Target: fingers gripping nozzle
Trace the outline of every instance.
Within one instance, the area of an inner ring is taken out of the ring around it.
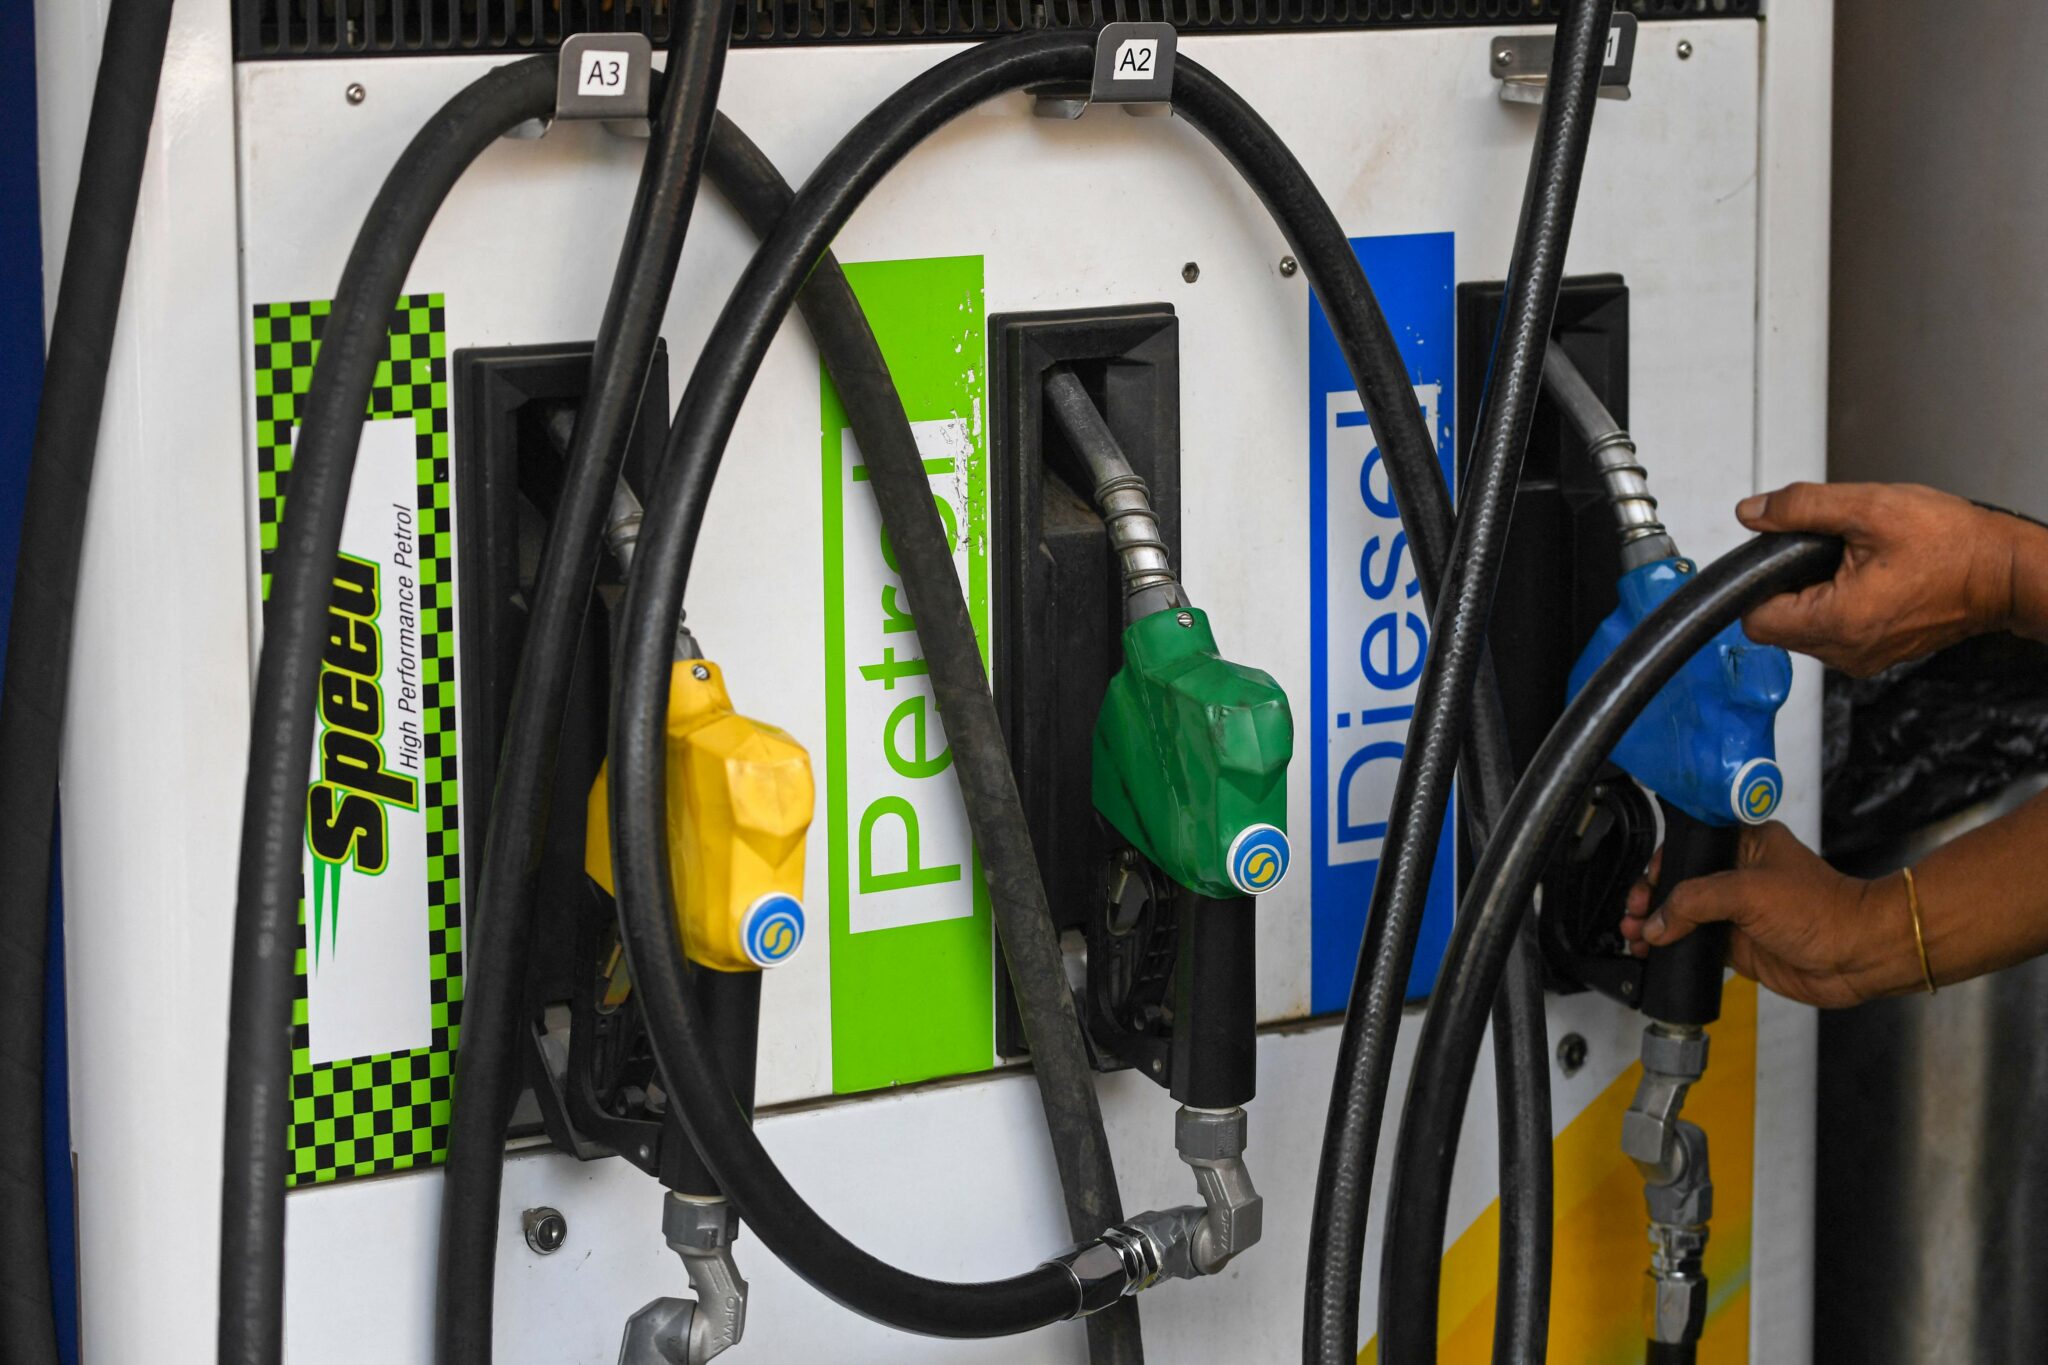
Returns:
[[[1214,898],[1262,894],[1278,886],[1288,867],[1285,778],[1294,738],[1287,696],[1269,674],[1221,659],[1205,613],[1195,608],[1157,611],[1128,625],[1123,636],[1125,664],[1111,682],[1096,724],[1093,743],[1093,796],[1096,807],[1118,832],[1182,886]]]
[[[723,971],[747,971],[777,965],[791,958],[803,940],[806,924],[802,900],[806,835],[813,815],[815,789],[808,752],[785,731],[736,713],[717,663],[680,659],[673,668],[667,722],[667,826],[675,901],[685,952],[695,963]],[[613,892],[608,813],[608,772],[602,769],[589,798],[586,856],[588,874],[608,893]]]

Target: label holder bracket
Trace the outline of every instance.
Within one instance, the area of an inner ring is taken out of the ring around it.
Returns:
[[[1093,104],[1114,105],[1134,116],[1156,116],[1170,113],[1177,40],[1176,30],[1168,23],[1119,21],[1107,24],[1098,32],[1093,76],[1089,84],[1050,84],[1032,89],[1035,117],[1076,120]]]
[[[1527,35],[1497,35],[1488,42],[1489,70],[1501,82],[1499,96],[1503,102],[1541,104],[1545,97],[1555,42],[1552,32]],[[1638,22],[1635,15],[1619,11],[1613,16],[1598,94],[1601,98],[1626,101],[1631,98],[1630,84],[1638,36]]]

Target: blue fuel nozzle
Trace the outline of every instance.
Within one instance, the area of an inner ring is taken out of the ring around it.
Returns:
[[[1781,802],[1785,782],[1775,758],[1774,720],[1789,692],[1792,675],[1790,656],[1782,649],[1753,644],[1737,622],[1724,629],[1693,657],[1653,700],[1615,748],[1611,760],[1668,803],[1708,825],[1760,824],[1770,819]],[[1639,624],[1692,577],[1697,566],[1683,557],[1670,557],[1630,570],[1619,581],[1620,606],[1599,627],[1572,671],[1568,688],[1573,697]]]

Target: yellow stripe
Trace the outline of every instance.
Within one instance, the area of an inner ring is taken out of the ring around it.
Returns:
[[[1554,1139],[1555,1245],[1549,1358],[1574,1365],[1635,1365],[1642,1357],[1641,1294],[1648,1256],[1640,1178],[1619,1147],[1620,1123],[1641,1076],[1634,1063]],[[1712,1302],[1699,1354],[1700,1365],[1747,1365],[1750,1247],[1754,1162],[1756,1044],[1756,986],[1739,978],[1728,983],[1722,1020],[1712,1028],[1712,1060],[1706,1078],[1691,1092],[1684,1112],[1710,1134],[1716,1209],[1706,1259]],[[1496,1199],[1444,1255],[1438,1354],[1442,1365],[1483,1365],[1491,1359],[1500,1209]],[[1377,1365],[1376,1340],[1359,1351],[1359,1365]]]

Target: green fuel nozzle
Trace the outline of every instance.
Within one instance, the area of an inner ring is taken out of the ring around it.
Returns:
[[[1095,806],[1118,832],[1166,874],[1192,891],[1216,899],[1262,894],[1278,886],[1288,867],[1285,777],[1294,739],[1286,694],[1269,674],[1220,658],[1206,614],[1191,606],[1172,568],[1146,490],[1080,379],[1063,365],[1048,372],[1044,386],[1050,410],[1090,472],[1095,497],[1121,565],[1125,591],[1124,665],[1110,683],[1094,729],[1092,791]]]
[[[1206,614],[1191,607],[1156,612],[1129,625],[1123,635],[1125,662],[1108,689],[1094,732],[1092,793],[1096,807],[1118,832],[1176,882],[1213,898],[1263,894],[1279,885],[1288,867],[1285,777],[1294,739],[1286,694],[1269,674],[1220,658]]]

